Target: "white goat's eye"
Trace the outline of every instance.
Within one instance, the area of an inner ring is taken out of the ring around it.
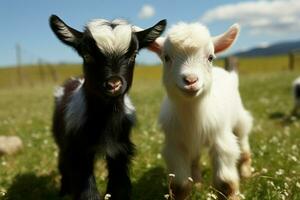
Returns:
[[[164,58],[165,62],[169,62],[170,61],[170,57],[167,55],[165,55]]]
[[[210,62],[212,62],[214,60],[214,56],[213,55],[209,55],[208,60]]]

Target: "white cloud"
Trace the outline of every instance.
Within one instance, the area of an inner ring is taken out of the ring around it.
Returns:
[[[145,4],[141,9],[138,15],[139,18],[142,19],[147,19],[152,17],[153,15],[154,17],[155,11],[155,10],[153,6],[148,4]]]
[[[268,1],[262,0],[264,1],[246,1],[234,4],[230,4],[222,5],[206,12],[200,19],[202,21],[208,23],[216,21],[225,21],[238,22],[244,27],[250,28],[251,34],[259,34],[263,33],[272,34],[278,34],[289,33],[293,32],[300,31],[300,0],[280,0]]]
[[[258,46],[258,47],[262,48],[266,48],[270,46],[270,43],[268,42],[262,42],[256,46]]]

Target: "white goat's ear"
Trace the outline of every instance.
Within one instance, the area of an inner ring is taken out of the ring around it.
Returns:
[[[213,38],[214,48],[215,53],[219,53],[224,51],[228,49],[234,42],[236,40],[240,30],[240,28],[239,24],[234,24],[224,33],[220,35]]]
[[[162,49],[165,41],[165,37],[158,37],[154,42],[149,45],[147,49],[155,53],[160,57],[161,57],[162,53]]]
[[[64,43],[73,47],[76,48],[79,43],[79,42],[82,37],[83,33],[76,30],[70,27],[61,20],[58,16],[54,15],[51,15],[49,19],[50,26],[52,30],[58,38],[60,40]]]

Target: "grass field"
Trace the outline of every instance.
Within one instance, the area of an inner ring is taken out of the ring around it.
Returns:
[[[291,85],[292,80],[300,74],[299,70],[288,72],[285,57],[278,57],[270,59],[255,59],[241,60],[240,90],[246,107],[251,111],[255,119],[254,126],[250,140],[253,151],[253,178],[241,181],[241,191],[246,199],[267,200],[288,199],[295,200],[300,199],[300,121],[294,117],[289,117],[289,113],[292,108]],[[51,137],[51,117],[53,105],[52,93],[55,84],[47,77],[44,84],[38,76],[38,69],[33,67],[27,69],[26,76],[32,80],[21,87],[17,87],[15,69],[6,69],[0,70],[0,135],[17,135],[21,137],[25,146],[22,152],[15,156],[0,157],[0,199],[11,200],[52,200],[59,199],[57,195],[59,187],[59,177],[57,169],[57,149]],[[164,93],[160,82],[161,72],[160,67],[138,67],[135,72],[134,83],[130,94],[137,109],[138,123],[134,129],[132,135],[138,150],[131,169],[131,174],[133,185],[133,200],[162,200],[167,192],[167,173],[160,152],[164,138],[157,124],[157,116],[159,112],[161,101]],[[191,199],[213,199],[213,189],[210,185],[211,181],[211,167],[208,159],[205,155],[201,161],[203,177],[203,184],[201,189],[194,189]],[[106,174],[104,162],[98,161],[96,169],[97,182],[101,192],[105,192],[105,182]],[[59,82],[72,74],[80,74],[80,68],[66,66],[58,68]]]

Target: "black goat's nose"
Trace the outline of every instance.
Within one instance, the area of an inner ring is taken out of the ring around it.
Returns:
[[[191,85],[197,82],[198,81],[198,77],[194,75],[186,75],[188,76],[184,76],[183,79],[184,83],[187,85]]]
[[[120,86],[121,86],[122,82],[121,84],[121,80],[118,80],[114,81],[108,81],[107,84],[107,89],[115,89]]]
[[[122,85],[122,80],[118,77],[111,77],[113,78],[109,78],[106,82],[105,86],[107,90],[111,93],[113,93],[117,92],[121,89]]]

